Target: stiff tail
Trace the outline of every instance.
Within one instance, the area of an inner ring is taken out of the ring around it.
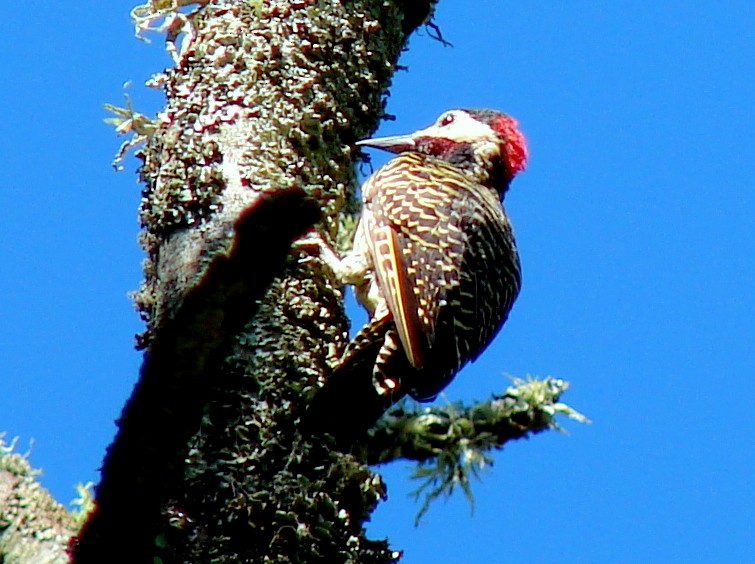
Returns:
[[[335,370],[324,386],[319,390],[302,418],[301,427],[303,433],[311,436],[326,433],[332,435],[340,447],[344,448],[364,437],[370,429],[387,409],[406,394],[401,387],[388,394],[379,394],[373,382],[373,370],[379,352],[383,344],[386,331],[393,325],[389,322],[378,322],[371,327],[371,338],[365,339],[363,331],[355,338],[341,363]]]

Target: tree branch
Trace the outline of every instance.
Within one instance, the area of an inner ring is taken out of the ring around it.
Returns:
[[[42,562],[50,564],[63,564],[67,562],[66,548],[68,541],[78,528],[75,518],[38,483],[35,477],[39,472],[32,469],[27,459],[4,444],[0,435],[0,562],[7,564],[23,564],[33,562]]]
[[[480,470],[493,463],[489,451],[502,449],[507,442],[528,437],[549,429],[561,429],[556,420],[556,415],[561,414],[581,422],[588,422],[587,418],[567,405],[559,402],[561,394],[568,389],[568,382],[550,377],[540,380],[518,380],[500,396],[468,406],[458,403],[431,407],[409,406],[404,402],[390,410],[373,429],[365,446],[365,455],[370,464],[382,464],[399,459],[413,460],[419,463],[413,477],[424,482],[414,493],[418,497],[425,495],[417,519],[426,512],[431,501],[442,495],[449,496],[458,485],[472,503],[470,476],[478,476]]]
[[[561,429],[554,417],[559,413],[584,423],[589,420],[567,405],[559,402],[560,396],[570,387],[566,381],[549,377],[544,379],[514,380],[514,386],[507,389],[504,394],[466,407],[459,402],[429,407],[403,402],[391,409],[371,431],[366,446],[366,457],[369,464],[382,464],[401,459],[425,462],[445,452],[454,451],[459,452],[467,448],[486,450],[503,447],[505,443],[550,429]]]

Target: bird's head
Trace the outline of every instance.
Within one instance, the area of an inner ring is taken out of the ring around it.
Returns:
[[[518,128],[516,120],[501,112],[487,109],[456,109],[445,112],[429,127],[407,135],[361,140],[356,145],[380,148],[395,153],[411,151],[430,155],[469,171],[482,183],[493,187],[503,194],[516,174],[525,168],[527,157],[526,140]]]

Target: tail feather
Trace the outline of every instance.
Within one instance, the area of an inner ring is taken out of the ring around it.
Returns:
[[[303,416],[301,426],[303,432],[310,435],[329,434],[334,437],[339,445],[345,447],[365,436],[370,429],[387,409],[406,394],[401,387],[388,394],[380,394],[373,383],[373,372],[376,360],[384,341],[384,337],[391,324],[382,321],[371,326],[370,337],[366,338],[366,333],[363,329],[350,345],[341,363],[335,370],[324,386],[319,390]]]

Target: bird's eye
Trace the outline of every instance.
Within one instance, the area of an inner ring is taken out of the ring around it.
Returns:
[[[454,114],[450,113],[442,117],[440,121],[440,126],[446,126],[450,124],[454,121]]]

